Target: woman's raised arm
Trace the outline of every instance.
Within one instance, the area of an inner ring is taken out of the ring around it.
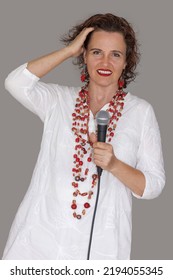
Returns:
[[[37,59],[31,60],[33,61],[28,62],[27,69],[38,77],[40,78],[47,74],[48,73],[68,58],[73,57],[79,56],[83,51],[83,44],[87,36],[90,32],[94,30],[95,29],[91,27],[89,28],[83,29],[82,31],[68,46],[41,57]]]

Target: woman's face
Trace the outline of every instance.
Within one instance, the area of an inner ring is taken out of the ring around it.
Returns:
[[[126,65],[126,45],[122,34],[117,32],[107,32],[102,30],[100,31],[95,31],[92,35],[87,48],[84,52],[84,60],[87,65],[88,72],[90,77],[90,83],[94,83],[98,85],[103,87],[112,86],[116,89],[118,89],[118,81],[122,73],[122,72]]]

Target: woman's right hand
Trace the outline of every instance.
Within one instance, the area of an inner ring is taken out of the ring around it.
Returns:
[[[95,28],[91,27],[90,28],[86,28],[82,30],[76,38],[66,47],[54,52],[34,60],[28,62],[27,69],[32,73],[41,78],[42,77],[48,73],[56,67],[61,63],[67,59],[71,57],[75,57],[78,56],[83,53],[84,50],[83,45],[86,38],[88,34],[94,30],[94,29]]]
[[[72,57],[76,57],[83,53],[84,50],[83,45],[85,41],[88,34],[94,30],[94,27],[87,27],[89,28],[84,28],[76,37],[67,47],[70,51],[72,55]]]

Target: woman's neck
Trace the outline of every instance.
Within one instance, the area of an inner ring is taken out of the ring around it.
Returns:
[[[115,94],[117,89],[114,87],[116,86],[107,88],[89,85],[88,87],[89,99],[89,103],[90,109],[94,115],[99,111],[100,111],[103,106],[110,102]]]

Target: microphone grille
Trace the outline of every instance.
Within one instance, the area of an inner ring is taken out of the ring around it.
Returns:
[[[99,111],[96,115],[96,119],[97,125],[108,125],[108,124],[110,117],[109,113],[106,111],[103,110]]]

